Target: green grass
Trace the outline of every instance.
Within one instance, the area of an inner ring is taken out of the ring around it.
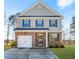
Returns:
[[[66,48],[49,48],[49,50],[55,53],[59,58],[60,59],[75,59],[75,46],[73,45],[68,45],[66,46],[64,47]]]

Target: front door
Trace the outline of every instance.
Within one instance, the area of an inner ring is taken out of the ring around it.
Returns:
[[[35,41],[35,46],[38,47],[45,47],[46,45],[46,40],[45,35],[46,37],[45,33],[36,33],[35,38],[36,38]]]

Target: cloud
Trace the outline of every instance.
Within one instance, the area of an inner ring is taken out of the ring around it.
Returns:
[[[57,0],[57,5],[61,7],[62,8],[63,8],[71,4],[74,0]]]

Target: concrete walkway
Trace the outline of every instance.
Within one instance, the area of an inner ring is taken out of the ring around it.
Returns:
[[[13,48],[11,49],[10,49],[6,51],[5,52],[4,59],[59,59],[55,54],[48,51],[48,49],[43,49],[45,48],[41,49],[23,49]]]

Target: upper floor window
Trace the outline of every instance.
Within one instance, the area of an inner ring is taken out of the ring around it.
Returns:
[[[23,27],[30,27],[30,20],[23,20]]]
[[[52,27],[57,27],[57,20],[49,20],[49,26]]]
[[[36,27],[43,27],[43,22],[44,24],[43,20],[36,20]]]

